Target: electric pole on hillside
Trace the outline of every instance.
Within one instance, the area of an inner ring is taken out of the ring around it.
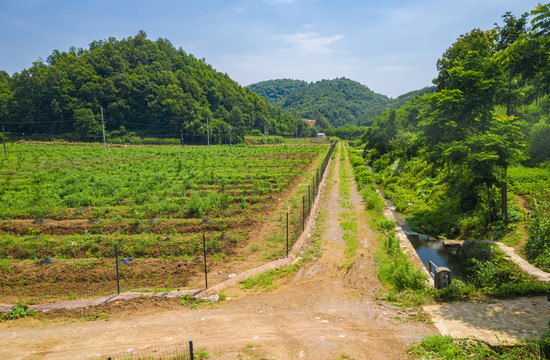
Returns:
[[[5,132],[4,125],[2,125],[2,135],[4,151],[5,159],[7,159],[6,142],[5,136]]]
[[[232,152],[232,128],[233,127],[229,126],[230,144],[230,152]]]
[[[268,136],[268,128],[266,123],[264,126],[264,135],[267,136]]]
[[[296,141],[298,138],[298,125],[296,122]]]
[[[209,148],[209,119],[207,116],[207,144]]]
[[[181,126],[180,128],[180,137],[181,145],[183,148],[184,144],[183,137],[183,131]]]
[[[101,106],[101,120],[102,126],[103,138],[104,150],[106,153],[106,146],[105,129],[105,125],[103,113],[103,109]]]

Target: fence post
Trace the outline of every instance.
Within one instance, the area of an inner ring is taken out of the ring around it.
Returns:
[[[120,294],[119,277],[119,271],[118,258],[118,254],[117,245],[115,242],[115,252],[116,266],[116,270],[117,288],[117,292],[118,296]]]
[[[288,210],[286,213],[286,255],[288,258],[289,242],[289,217]]]
[[[5,159],[7,159],[6,142],[4,127],[4,125],[2,125],[2,135],[3,143],[4,153]]]
[[[192,339],[190,340],[189,341],[189,346],[190,360],[194,360],[193,342],[193,340]]]
[[[308,216],[309,216],[311,209],[311,199],[310,190],[310,186],[308,183]]]
[[[205,234],[203,231],[203,252],[204,264],[205,282],[205,286],[206,290],[208,288],[207,275],[207,270],[206,253],[205,238]]]
[[[303,212],[303,217],[302,215],[303,223],[303,232],[305,229],[305,194],[303,197],[302,205],[303,204],[302,208]]]

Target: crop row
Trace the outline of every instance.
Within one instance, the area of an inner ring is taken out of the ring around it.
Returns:
[[[118,244],[118,250],[121,257],[150,258],[195,257],[201,255],[203,250],[203,233],[164,235],[150,235],[146,234],[132,235],[96,235],[87,233],[83,235],[71,235],[63,236],[38,234],[25,236],[15,235],[0,235],[0,258],[16,260],[54,258],[111,258],[114,254],[114,245]],[[245,238],[247,234],[247,230],[233,230],[207,233],[205,237],[206,251],[211,254],[227,255],[233,247]]]
[[[0,161],[0,200],[3,205],[0,211],[0,219],[27,218],[59,218],[85,212],[87,207],[102,208],[104,213],[116,208],[115,213],[123,217],[135,217],[138,213],[146,216],[201,217],[208,214],[219,215],[229,208],[234,208],[233,214],[246,209],[251,205],[263,202],[287,185],[298,175],[303,173],[309,164],[327,150],[324,146],[286,146],[250,148],[238,147],[229,152],[227,147],[197,148],[168,147],[154,148],[110,148],[106,154],[101,147],[87,146],[76,146],[12,144],[10,148],[8,159]]]

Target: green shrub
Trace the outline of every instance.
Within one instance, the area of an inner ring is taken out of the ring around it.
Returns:
[[[528,259],[544,270],[550,270],[550,205],[547,203],[542,203],[535,200],[534,203],[534,210],[530,215],[528,230],[529,230],[529,235],[527,239],[525,248]]]
[[[474,285],[470,283],[465,283],[458,279],[453,279],[450,285],[447,287],[436,291],[436,298],[440,300],[447,301],[452,301],[461,300],[467,298],[476,293],[476,289]]]
[[[520,283],[504,283],[499,285],[496,289],[493,294],[498,297],[505,298],[509,298],[530,295],[542,295],[547,293],[550,289],[548,285],[538,282],[524,282]]]
[[[433,335],[426,337],[409,348],[408,354],[420,359],[459,360],[464,360],[468,359],[477,360],[525,360],[529,359],[536,360],[542,360],[539,348],[539,346],[528,343],[523,344],[519,346],[504,346],[496,348],[492,348],[482,341],[475,339],[463,339],[453,338],[449,336]]]
[[[377,192],[371,189],[364,189],[359,192],[363,198],[366,209],[372,211],[376,214],[382,214],[385,204],[383,199],[379,196]]]
[[[13,320],[21,318],[28,317],[26,316],[36,317],[36,312],[33,311],[29,309],[27,305],[18,304],[13,307],[9,312],[5,313],[0,317],[0,321],[4,321]]]
[[[384,247],[382,250],[382,254],[378,254],[379,272],[379,277],[382,282],[393,286],[394,290],[401,291],[408,289],[411,290],[425,290],[427,283],[427,275],[419,269],[415,268],[413,264],[408,260],[408,256],[402,251],[397,238],[391,234],[386,237]]]
[[[393,230],[396,226],[396,222],[392,220],[388,219],[384,217],[380,217],[375,219],[373,225],[375,229],[379,231],[386,232]]]

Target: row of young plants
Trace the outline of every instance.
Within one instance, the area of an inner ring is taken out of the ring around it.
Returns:
[[[150,216],[194,217],[232,207],[245,207],[252,202],[264,201],[290,183],[295,176],[303,173],[304,169],[327,148],[312,146],[284,146],[251,148],[242,146],[231,150],[226,146],[185,148],[179,147],[149,147],[109,148],[106,154],[99,146],[77,146],[12,144],[7,159],[0,159],[0,199],[3,205],[0,211],[0,219],[27,218],[60,218],[82,215],[89,207],[114,209],[114,213],[123,217],[133,217],[133,212],[144,213]]]
[[[0,235],[0,259],[7,259],[16,260],[54,258],[66,259],[73,258],[112,258],[116,243],[120,256],[125,257],[156,258],[187,257],[193,257],[201,255],[203,251],[203,233],[157,235],[144,233],[135,235],[109,234],[103,235],[85,233],[84,235],[77,234],[64,236],[38,234],[29,236],[20,236]],[[211,254],[223,253],[240,243],[246,238],[248,231],[246,229],[212,232],[205,232],[205,243],[206,251]]]
[[[249,204],[244,205],[242,200],[236,207],[225,203],[220,211],[194,212],[190,218],[178,218],[139,211],[132,212],[124,218],[125,204],[82,209],[68,209],[68,220],[56,221],[49,218],[32,221],[19,219],[0,221],[0,275],[4,278],[3,289],[10,298],[23,296],[35,301],[48,297],[67,299],[113,292],[115,246],[117,246],[119,259],[135,259],[121,266],[121,285],[124,289],[194,287],[203,285],[189,283],[195,272],[201,271],[202,257],[205,249],[209,265],[215,267],[233,260],[242,261],[248,256],[248,264],[257,264],[284,256],[285,251],[286,214],[288,210],[290,247],[302,229],[302,198],[309,202],[308,185],[317,174],[317,168],[323,161],[322,156],[327,150],[326,146],[276,147],[250,148],[240,153],[232,163],[223,159],[228,173],[245,180],[223,189],[224,184],[208,183],[201,184],[200,201],[229,193],[235,189],[246,189],[255,185],[260,178],[272,175],[281,183],[281,188],[271,187],[263,200],[253,203],[253,195],[247,196]],[[179,152],[181,148],[151,148],[151,153],[135,147],[137,154],[124,155],[138,167],[148,159],[143,156],[152,153],[159,162],[166,162]],[[250,230],[267,222],[274,224],[265,239],[250,238]],[[196,162],[210,164],[213,159],[202,159],[205,153],[226,155],[223,151],[213,152],[207,148],[195,148],[187,150],[195,154]],[[100,161],[92,158],[89,164],[70,153],[73,162],[82,162],[81,171],[91,164],[91,171],[111,166],[102,166]],[[298,179],[301,183],[294,191],[285,184],[295,186]],[[117,170],[112,168],[104,171],[108,175]],[[222,166],[216,169],[223,176]],[[189,157],[189,153],[183,151],[183,157]],[[203,232],[206,245],[203,249]],[[289,201],[280,201],[284,196]],[[60,281],[49,283],[54,278]]]

